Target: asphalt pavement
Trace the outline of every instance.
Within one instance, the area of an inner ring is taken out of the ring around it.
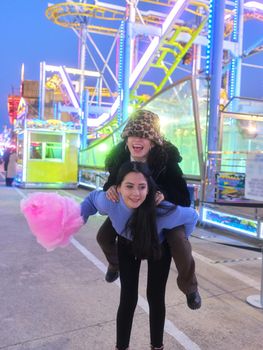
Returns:
[[[4,185],[3,173],[0,173],[0,339],[0,349],[11,350],[115,350],[115,321],[120,289],[118,282],[110,284],[105,281],[106,261],[96,241],[96,233],[105,218],[98,215],[92,217],[67,247],[48,252],[37,243],[20,211],[20,200],[31,192],[36,191],[13,187],[9,188]],[[166,300],[167,309],[164,340],[165,350],[263,350],[263,309],[255,307],[247,302],[247,298],[253,296],[261,297],[262,255],[260,250],[214,231],[198,227],[191,238],[200,292],[203,304],[200,310],[190,310],[187,306],[185,297],[179,290],[176,283],[177,271],[172,263],[167,287]],[[140,277],[140,296],[135,314],[130,346],[130,350],[149,350],[148,308],[145,294],[147,267],[143,262]],[[68,191],[57,191],[62,194],[72,196],[80,200],[88,193],[85,189]]]

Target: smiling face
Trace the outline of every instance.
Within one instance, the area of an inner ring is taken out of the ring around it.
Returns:
[[[133,136],[129,136],[127,140],[127,145],[129,150],[132,157],[135,161],[145,161],[147,158],[148,154],[151,149],[153,145],[153,142],[148,139],[144,138],[137,137]]]
[[[117,191],[121,194],[122,197],[124,202],[128,208],[136,209],[137,208],[143,203],[147,195],[148,191],[148,185],[146,180],[142,173],[130,172],[124,178],[120,186],[117,187]]]

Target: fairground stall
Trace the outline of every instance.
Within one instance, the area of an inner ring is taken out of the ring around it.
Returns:
[[[25,119],[22,123],[18,121],[15,126],[15,130],[17,134],[18,165],[16,183],[18,186],[26,188],[69,188],[73,189],[77,187],[78,179],[78,154],[80,127],[78,124],[70,122],[63,122],[60,120],[51,120]]]
[[[234,98],[226,105],[220,115],[220,121],[219,144],[218,150],[210,151],[207,156],[205,179],[203,189],[201,212],[202,222],[233,231],[235,233],[258,239],[263,240],[263,118],[262,114],[263,102],[262,100],[239,98]]]

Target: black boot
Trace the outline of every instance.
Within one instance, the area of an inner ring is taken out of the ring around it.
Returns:
[[[106,273],[105,278],[105,280],[109,283],[111,283],[118,279],[119,275],[119,271],[117,269],[111,268],[110,264],[109,266]]]
[[[188,307],[193,310],[199,309],[201,306],[201,297],[198,291],[191,293],[186,295],[187,303]]]

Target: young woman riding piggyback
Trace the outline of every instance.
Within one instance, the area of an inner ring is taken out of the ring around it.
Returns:
[[[113,201],[119,201],[119,195],[116,189],[116,181],[118,172],[122,164],[127,161],[133,161],[147,163],[158,189],[155,199],[157,206],[163,199],[179,206],[189,207],[191,203],[188,188],[181,169],[178,163],[182,160],[178,149],[161,135],[160,128],[160,120],[158,115],[148,110],[140,109],[133,113],[130,117],[122,133],[123,140],[112,149],[106,159],[105,165],[109,175],[108,179],[103,188],[106,192],[107,198]],[[178,273],[177,283],[179,288],[186,296],[187,303],[188,307],[194,310],[201,307],[201,298],[198,290],[198,286],[195,271],[195,263],[193,258],[191,245],[185,233],[185,229],[183,226],[165,230],[165,236],[169,246],[170,251],[176,266]],[[108,270],[105,278],[107,282],[112,282],[119,277],[119,264],[117,252],[116,237],[116,232],[112,225],[111,221],[108,217],[99,230],[97,236],[97,240],[105,255],[109,263]]]

